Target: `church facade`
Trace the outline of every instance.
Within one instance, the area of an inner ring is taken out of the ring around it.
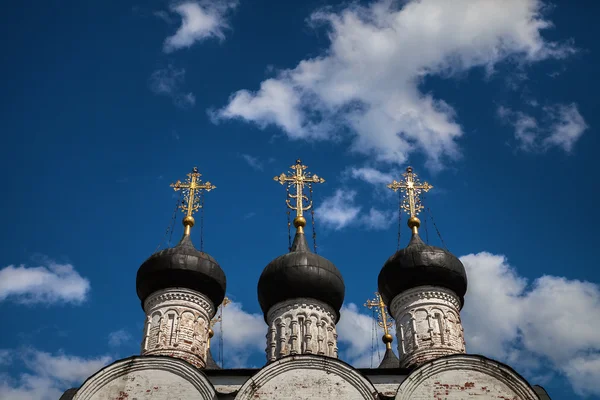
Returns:
[[[296,232],[289,252],[276,258],[265,267],[258,282],[258,298],[267,328],[265,347],[266,365],[259,369],[221,369],[215,362],[210,352],[211,321],[225,297],[226,275],[214,258],[194,247],[189,233],[196,222],[192,215],[201,206],[197,194],[216,188],[208,182],[202,183],[197,168],[189,174],[187,181],[173,184],[174,190],[183,190],[184,234],[178,245],[152,254],[139,268],[136,280],[136,289],[146,316],[140,355],[116,361],[88,378],[80,387],[67,390],[59,400],[251,400],[274,399],[317,400],[384,400],[454,400],[463,399],[548,400],[549,396],[541,386],[532,386],[512,368],[500,362],[478,355],[467,354],[460,314],[467,289],[467,276],[461,261],[447,250],[425,244],[419,236],[420,193],[431,188],[427,183],[421,184],[409,166],[400,182],[393,181],[388,187],[405,192],[402,207],[410,216],[408,224],[413,234],[408,245],[391,256],[380,270],[378,285],[382,314],[385,307],[395,322],[398,357],[392,350],[393,337],[385,330],[386,353],[378,368],[355,368],[339,359],[336,328],[345,294],[343,276],[332,262],[310,251],[304,232],[306,221],[303,214],[313,206],[302,190],[325,180],[308,172],[298,159],[289,175],[283,174],[274,179],[288,188],[288,206],[297,212],[293,222]]]

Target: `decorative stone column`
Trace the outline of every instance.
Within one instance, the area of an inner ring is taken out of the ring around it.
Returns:
[[[459,310],[461,306],[458,296],[452,291],[441,287],[427,286],[419,286],[405,291],[398,295],[392,300],[389,309],[396,322],[396,331],[400,363],[401,367],[417,366],[442,356],[466,352],[463,327],[461,323]]]
[[[334,309],[325,303],[314,299],[306,298],[300,298],[280,302],[271,307],[266,317],[268,326],[266,355],[269,363],[287,355],[308,354],[314,354],[323,355],[334,358],[338,358],[337,336],[335,323],[337,318]]]
[[[143,308],[147,315],[141,352],[142,355],[165,355],[183,359],[197,367],[202,368],[206,367],[206,360],[207,344],[209,336],[209,322],[215,311],[214,306],[209,298],[198,292],[182,288],[171,288],[154,292],[144,301]]]

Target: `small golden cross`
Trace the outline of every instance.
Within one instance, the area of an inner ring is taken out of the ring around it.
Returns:
[[[419,227],[420,222],[416,216],[425,207],[421,204],[420,195],[422,191],[427,192],[434,187],[425,182],[421,184],[421,183],[417,177],[417,174],[413,173],[413,169],[409,166],[403,174],[404,180],[399,182],[395,180],[386,186],[395,191],[400,190],[404,193],[401,205],[401,208],[410,215],[409,225],[414,230]]]
[[[295,219],[295,225],[300,230],[304,226],[305,222],[303,216],[303,212],[310,209],[313,205],[312,200],[309,200],[307,196],[303,194],[303,189],[305,185],[315,183],[323,183],[326,181],[315,174],[314,175],[309,172],[305,172],[308,166],[302,165],[301,159],[297,159],[296,164],[289,167],[295,172],[290,172],[289,176],[284,173],[278,176],[272,178],[282,184],[288,183],[288,188],[294,186],[295,188],[295,194],[288,193],[289,198],[285,200],[289,209],[296,210],[297,215]],[[300,220],[304,220],[304,224],[296,225]],[[295,206],[290,201],[290,199],[295,199]]]
[[[375,292],[376,298],[372,300],[367,300],[364,306],[370,309],[377,307],[377,315],[378,325],[384,329],[383,341],[386,345],[386,348],[391,349],[391,342],[393,341],[393,337],[389,333],[389,328],[393,324],[393,320],[389,316],[386,311],[386,307],[384,302],[382,298],[378,292]]]
[[[176,191],[182,190],[184,196],[182,204],[180,206],[181,210],[187,214],[183,221],[185,228],[185,234],[189,236],[192,225],[193,226],[195,222],[192,214],[202,207],[200,203],[200,194],[202,190],[210,191],[217,188],[209,182],[201,183],[200,174],[197,167],[194,167],[191,173],[186,174],[188,177],[184,183],[178,180],[178,181],[170,185]]]

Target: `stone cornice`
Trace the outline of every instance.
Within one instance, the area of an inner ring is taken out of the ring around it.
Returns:
[[[144,302],[144,310],[148,313],[154,308],[162,303],[174,301],[173,302],[181,301],[189,303],[186,306],[192,303],[198,306],[206,312],[211,319],[214,316],[215,310],[214,306],[208,298],[201,293],[182,288],[169,288],[152,293]]]
[[[395,316],[398,310],[399,309],[404,307],[409,303],[413,303],[420,300],[441,300],[449,303],[457,309],[455,310],[460,310],[460,300],[452,291],[441,287],[427,286],[421,286],[406,291],[396,296],[392,301],[390,305],[390,309]]]
[[[301,309],[308,312],[312,310],[326,314],[334,324],[336,323],[337,315],[332,307],[323,302],[310,298],[298,298],[277,303],[267,312],[267,320],[270,321],[280,316],[284,313],[296,309]]]

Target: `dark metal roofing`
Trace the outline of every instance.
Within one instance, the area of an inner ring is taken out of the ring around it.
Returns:
[[[399,368],[400,364],[399,360],[395,353],[394,353],[392,349],[386,349],[385,355],[384,356],[378,368],[382,369],[395,368]]]
[[[208,347],[206,361],[206,365],[205,369],[221,369],[221,367],[217,364],[212,355],[211,349],[209,348]]]
[[[194,246],[188,234],[184,236],[175,247],[162,250],[152,255],[142,264],[137,273],[136,286],[138,296],[142,302],[152,293],[158,290],[177,287],[181,287],[197,291],[207,296],[215,306],[221,304],[225,296],[226,284],[225,274],[215,259],[206,253],[198,251]]]
[[[290,252],[275,259],[265,267],[260,277],[258,285],[258,299],[265,317],[269,309],[278,302],[296,298],[312,298],[324,302],[335,310],[338,320],[345,293],[345,286],[341,273],[330,261],[310,251],[304,233],[297,232]]]
[[[538,385],[535,385],[534,384],[533,389],[538,396],[540,400],[551,400],[546,390],[542,387]]]
[[[73,398],[76,394],[78,390],[78,388],[71,388],[67,390],[61,395],[61,396],[59,400],[72,400]]]
[[[407,247],[398,251],[386,261],[378,277],[378,288],[385,303],[389,305],[395,296],[406,290],[419,286],[428,285],[445,287],[455,292],[460,299],[462,306],[467,288],[467,278],[464,266],[460,260],[449,252],[441,248],[427,245],[422,241],[418,234],[413,235]]]

